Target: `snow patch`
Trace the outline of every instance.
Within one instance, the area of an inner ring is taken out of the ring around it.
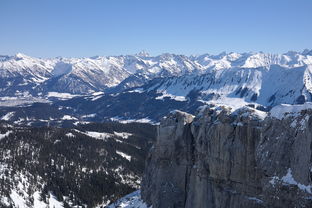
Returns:
[[[77,137],[72,133],[70,132],[65,135],[68,137]]]
[[[292,174],[292,172],[290,168],[288,168],[287,173],[286,175],[281,178],[280,178],[276,176],[272,177],[272,179],[268,182],[274,186],[278,180],[284,183],[284,185],[296,185],[299,189],[308,193],[312,194],[312,185],[305,185],[300,183],[295,180]]]
[[[94,112],[93,114],[89,114],[81,116],[81,118],[92,118],[96,116],[96,114]]]
[[[141,193],[140,191],[136,191],[120,199],[114,203],[108,206],[107,208],[151,208],[146,205],[141,198]]]
[[[10,135],[8,134],[10,134],[14,131],[9,131],[4,134],[0,134],[0,140],[8,136]]]
[[[80,95],[75,95],[68,93],[51,92],[50,92],[49,91],[47,97],[53,97],[58,98],[62,100],[70,99],[76,97]]]
[[[149,118],[133,119],[124,119],[120,117],[116,116],[117,117],[113,117],[109,119],[112,121],[123,123],[125,124],[126,123],[135,123],[133,122],[139,123],[143,123],[158,124],[156,123],[150,119]]]
[[[55,196],[50,193],[49,196],[50,194],[49,201],[49,207],[52,208],[64,208],[64,207],[63,203],[58,201]]]
[[[123,157],[129,161],[131,161],[131,156],[124,153],[116,150],[116,153]]]
[[[101,140],[105,140],[106,139],[115,136],[112,134],[103,132],[99,132],[89,131],[83,132],[76,129],[74,129],[75,131],[79,133],[84,134],[90,137]]]
[[[187,99],[183,96],[178,96],[166,93],[167,92],[162,92],[162,95],[155,98],[157,100],[163,100],[165,98],[170,98],[170,99],[183,102],[183,101],[187,101]]]
[[[125,132],[115,132],[114,130],[114,134],[119,137],[122,137],[124,139],[129,139],[127,138],[133,135],[133,134]]]
[[[308,102],[301,105],[295,105],[283,104],[273,107],[270,111],[270,116],[274,117],[280,120],[287,116],[298,116],[302,110],[312,109],[312,103],[310,102]]]
[[[101,139],[101,140],[112,137],[112,134],[100,132],[87,131],[86,134],[87,135],[96,139]]]
[[[67,63],[62,62],[58,62],[54,67],[53,71],[50,73],[52,73],[54,77],[56,77],[70,73],[72,70],[72,65]]]
[[[62,120],[78,120],[78,119],[72,116],[68,115],[64,115],[61,119]]]
[[[126,92],[129,93],[143,93],[144,92],[143,88],[139,88],[132,90]]]
[[[9,121],[14,115],[15,112],[10,112],[5,115],[1,117],[1,120]]]
[[[13,202],[15,206],[15,207],[20,208],[28,208],[28,205],[27,207],[25,199],[14,190],[13,189],[10,195],[10,197]]]

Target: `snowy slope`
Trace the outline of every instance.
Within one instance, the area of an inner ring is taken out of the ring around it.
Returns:
[[[0,208],[62,208],[73,207],[77,208],[88,207],[103,207],[109,203],[139,188],[144,167],[144,159],[156,136],[156,128],[151,125],[107,123],[99,124],[78,125],[75,129],[18,127],[1,122],[0,129]]]
[[[141,198],[141,194],[140,191],[136,191],[120,199],[107,207],[108,208],[148,208],[148,206],[143,202]]]
[[[5,120],[16,122],[23,120],[28,125],[29,121],[44,120],[56,123],[70,120],[77,121],[90,121],[97,122],[107,120],[130,120],[134,121],[151,120],[156,122],[171,111],[177,109],[192,113],[201,105],[210,104],[230,106],[233,110],[244,106],[252,105],[255,109],[268,111],[273,107],[282,104],[301,104],[312,101],[312,65],[301,63],[303,66],[289,67],[278,65],[271,65],[251,68],[235,67],[220,69],[207,70],[205,73],[197,71],[185,71],[180,75],[159,77],[151,80],[142,86],[124,90],[120,92],[104,93],[95,93],[85,96],[79,96],[67,93],[59,93],[54,91],[47,94],[49,100],[56,99],[58,100],[51,105],[39,105],[23,109],[17,108],[9,108],[2,112],[0,116]],[[311,56],[307,55],[305,61],[311,60]],[[46,109],[44,114],[41,114],[43,106]],[[152,57],[142,57],[148,59]],[[93,115],[89,117],[85,115]]]
[[[140,53],[135,55],[115,56],[108,56],[106,57],[98,56],[87,58],[54,58],[48,59],[36,58],[21,54],[17,54],[14,56],[0,56],[0,78],[1,82],[0,87],[1,91],[0,95],[19,96],[25,93],[36,96],[50,92],[70,93],[79,94],[89,94],[96,91],[101,91],[108,88],[116,86],[123,82],[124,88],[141,85],[154,78],[161,77],[179,76],[187,74],[194,74],[198,75],[209,72],[217,73],[221,73],[225,70],[232,69],[251,69],[260,68],[267,69],[276,65],[285,68],[297,68],[312,64],[312,60],[311,51],[307,50],[301,52],[290,52],[283,54],[245,53],[222,53],[218,55],[211,55],[207,54],[196,56],[189,56],[170,54],[166,53],[158,56],[150,56],[146,53]]]
[[[240,102],[243,104],[250,103],[254,103],[266,106],[274,106],[280,104],[300,104],[312,100],[312,84],[311,79],[312,65],[305,65],[293,68],[287,68],[277,65],[273,65],[269,67],[247,68],[234,68],[212,71],[212,72],[200,75],[188,75],[166,78],[161,81],[149,86],[145,90],[149,91],[153,90],[163,94],[163,97],[171,97],[173,99],[185,100],[189,97],[191,93],[198,92],[200,95],[201,100],[213,103],[223,103]]]

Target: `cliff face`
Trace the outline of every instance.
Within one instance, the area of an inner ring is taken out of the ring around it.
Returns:
[[[255,207],[312,207],[312,156],[311,152],[312,146],[312,111],[303,111],[296,116],[289,116],[280,120],[272,117],[261,118],[249,109],[240,110],[233,113],[226,109],[213,110],[205,108],[195,117],[189,114],[177,111],[171,114],[161,122],[158,132],[158,139],[147,159],[147,164],[142,184],[142,196],[144,201],[156,208],[178,207],[195,208],[215,207],[220,208]]]

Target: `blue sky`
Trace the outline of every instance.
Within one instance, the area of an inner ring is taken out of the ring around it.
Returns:
[[[99,55],[109,55],[132,54],[145,50],[154,56],[166,52],[189,55],[206,53],[217,54],[223,51],[232,52],[261,51],[273,53],[279,53],[291,50],[302,50],[306,48],[312,49],[312,0],[191,0],[187,1],[181,0],[48,0],[0,0],[0,54],[14,54],[19,52],[38,57],[53,57],[57,56],[76,57],[81,57]]]

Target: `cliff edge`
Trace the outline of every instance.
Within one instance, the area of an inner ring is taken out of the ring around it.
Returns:
[[[288,114],[279,118],[262,113],[250,108],[239,109],[234,112],[227,108],[213,108],[203,107],[196,116],[179,111],[173,112],[161,121],[158,131],[157,142],[151,150],[146,162],[146,168],[142,184],[142,199],[154,208],[203,208],[207,207],[230,208],[247,207],[251,208],[274,207],[312,207],[312,156],[311,152],[312,146],[312,110],[307,109],[295,114]]]

